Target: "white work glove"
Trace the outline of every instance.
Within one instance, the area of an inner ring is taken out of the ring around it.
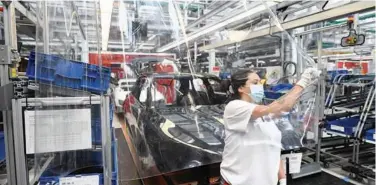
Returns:
[[[297,82],[297,86],[298,85],[304,88],[305,88],[314,83],[317,83],[318,79],[320,75],[321,71],[320,71],[316,68],[307,68],[303,73],[301,76],[301,79]]]
[[[287,185],[287,180],[285,179],[280,179],[279,181],[279,185]]]

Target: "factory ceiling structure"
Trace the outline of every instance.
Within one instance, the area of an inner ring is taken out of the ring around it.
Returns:
[[[49,2],[48,6],[57,8],[49,8],[46,17],[36,15],[40,2],[15,2],[18,37],[26,51],[35,46],[36,42],[36,25],[43,23],[43,18],[47,17],[49,23],[50,45],[54,53],[58,53],[65,48],[76,48],[82,52],[93,50],[98,50],[97,40],[99,36],[101,50],[106,51],[168,52],[188,49],[184,43],[188,42],[188,47],[192,49],[195,42],[201,51],[207,51],[211,49],[226,50],[236,49],[253,54],[263,54],[275,51],[275,46],[268,44],[273,38],[277,44],[278,38],[268,37],[270,33],[278,34],[279,30],[273,26],[267,12],[261,2],[249,2],[246,8],[242,1],[176,1],[174,5],[182,7],[178,13],[183,14],[184,28],[185,33],[176,25],[179,18],[175,14],[170,12],[169,1],[123,1],[93,1],[71,1],[67,2],[59,1]],[[338,45],[341,37],[345,36],[349,33],[345,28],[346,20],[333,19],[339,16],[345,16],[345,11],[338,12],[336,7],[347,6],[362,11],[372,7],[361,6],[363,2],[337,1],[321,2],[302,1],[268,2],[269,5],[288,28],[295,28],[305,26],[304,21],[310,19],[312,24],[321,20],[333,18],[332,22],[328,21],[324,24],[338,26],[337,35],[324,34],[323,39],[324,45],[334,47]],[[368,34],[374,34],[375,13],[359,14],[359,24],[363,33]],[[246,36],[240,40],[231,40],[228,35],[234,31],[241,31],[246,32]],[[132,34],[141,31],[141,39],[132,39]],[[255,44],[252,39],[261,36],[266,37]],[[368,43],[373,43],[374,39],[368,39]],[[326,10],[332,11],[331,14],[323,12]],[[61,6],[63,2],[70,6]],[[315,43],[307,43],[314,47]],[[96,32],[99,28],[100,35]],[[98,19],[93,16],[98,15]],[[147,28],[143,29],[144,24]],[[249,46],[250,41],[253,45]],[[257,51],[253,50],[256,46]]]

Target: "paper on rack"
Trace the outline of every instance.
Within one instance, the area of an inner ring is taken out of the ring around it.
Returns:
[[[91,109],[65,109],[63,110],[44,110],[26,111],[24,112],[25,124],[26,150],[26,154],[41,153],[75,150],[86,149],[92,148],[92,143],[91,138],[92,133],[91,126]]]
[[[284,164],[284,168],[286,171],[286,158],[289,158],[289,173],[291,174],[296,173],[300,173],[302,158],[302,153],[292,153],[290,154],[285,154],[281,156],[281,158]]]
[[[61,177],[59,180],[59,184],[62,185],[99,185],[99,175],[91,175],[89,176],[85,176],[67,177]]]

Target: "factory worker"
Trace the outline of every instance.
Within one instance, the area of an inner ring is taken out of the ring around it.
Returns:
[[[232,75],[231,79],[231,83],[234,99],[228,103],[225,109],[224,114],[225,134],[226,132],[225,145],[221,167],[221,173],[222,179],[221,184],[242,185],[278,185],[276,184],[285,185],[286,183],[285,173],[283,168],[283,164],[280,159],[281,149],[281,133],[275,124],[272,118],[273,114],[279,114],[282,112],[288,112],[294,105],[298,99],[304,88],[316,83],[320,73],[316,68],[308,68],[303,73],[301,78],[288,94],[268,105],[260,105],[264,95],[263,87],[260,83],[260,78],[254,71],[248,70],[239,71]]]

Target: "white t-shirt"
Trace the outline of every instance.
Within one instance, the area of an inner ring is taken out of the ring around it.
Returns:
[[[270,118],[262,118],[252,119],[251,116],[254,109],[257,105],[255,104],[240,100],[232,100],[226,107],[224,113],[224,120],[226,137],[225,138],[225,145],[221,167],[221,175],[227,182],[233,185],[277,185],[278,181],[278,172],[280,163],[281,141],[281,133],[275,124]]]

